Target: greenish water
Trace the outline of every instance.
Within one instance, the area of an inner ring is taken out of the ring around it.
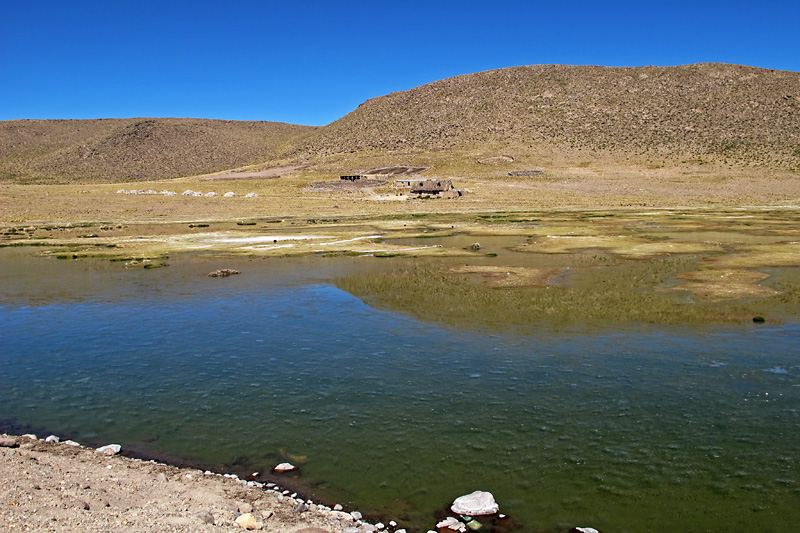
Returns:
[[[800,433],[800,328],[796,323],[692,327],[629,323],[605,328],[532,329],[510,332],[474,327],[448,327],[370,306],[334,285],[392,267],[387,261],[373,258],[289,258],[258,261],[183,257],[170,259],[170,267],[157,270],[126,270],[120,265],[89,261],[67,262],[28,257],[17,250],[0,250],[4,275],[0,285],[0,414],[6,424],[69,437],[87,444],[121,443],[125,449],[238,473],[265,472],[286,458],[301,459],[300,477],[289,481],[317,499],[350,504],[423,532],[434,524],[435,513],[460,495],[477,490],[491,490],[500,505],[526,531],[564,531],[574,526],[590,526],[606,531],[786,531],[800,521],[800,473],[797,438]],[[206,278],[205,273],[225,266],[243,271],[241,275],[223,279]]]

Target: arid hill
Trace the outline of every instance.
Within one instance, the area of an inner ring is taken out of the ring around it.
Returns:
[[[800,73],[724,64],[698,64],[672,67],[611,67],[544,65],[507,68],[449,78],[410,90],[371,99],[343,118],[321,128],[277,123],[184,119],[35,120],[0,121],[0,180],[28,183],[139,181],[201,174],[278,160],[311,163],[339,155],[380,154],[399,157],[450,150],[502,154],[505,147],[536,161],[552,158],[570,161],[578,154],[596,155],[607,161],[624,160],[634,165],[658,161],[665,164],[711,164],[800,171]]]
[[[692,159],[791,169],[800,169],[800,73],[724,64],[698,64],[672,67],[611,67],[544,65],[507,68],[449,78],[406,91],[371,99],[343,118],[321,129],[303,147],[303,151],[315,156],[366,150],[419,150],[425,152],[445,149],[535,145],[552,149],[577,149],[675,160]]]
[[[165,118],[138,119],[73,120],[20,120],[0,122],[0,179],[9,179],[21,183],[54,183],[74,181],[103,182],[141,181],[207,173],[262,162],[279,156],[298,138],[312,131],[316,128],[279,123]]]

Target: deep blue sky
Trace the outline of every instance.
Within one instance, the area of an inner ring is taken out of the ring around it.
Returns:
[[[243,120],[267,120],[313,125],[324,125],[350,112],[367,99],[461,74],[518,65],[551,64],[630,66],[723,62],[800,72],[800,4],[797,0],[648,2],[644,1],[420,1],[272,1],[98,0],[76,1],[6,0],[0,11],[0,120],[27,118],[192,117]]]

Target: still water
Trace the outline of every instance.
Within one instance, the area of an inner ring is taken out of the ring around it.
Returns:
[[[334,286],[332,280],[390,264],[376,258],[289,258],[254,261],[207,258],[172,258],[170,267],[156,270],[132,270],[105,262],[59,262],[0,249],[4,255],[0,307],[0,417],[6,426],[58,434],[93,446],[116,442],[139,453],[236,473],[264,472],[286,459],[301,465],[300,477],[290,482],[316,499],[349,504],[419,530],[434,525],[434,514],[458,496],[476,490],[492,491],[502,510],[528,531],[563,531],[577,525],[613,531],[784,531],[800,522],[800,327],[796,324],[683,327],[644,325],[563,332],[500,333],[445,327],[370,306]],[[224,279],[207,278],[204,274],[221,267],[239,268],[243,274]]]

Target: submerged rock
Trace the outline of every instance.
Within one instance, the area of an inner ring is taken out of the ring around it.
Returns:
[[[220,269],[215,271],[208,274],[208,277],[225,277],[233,275],[237,275],[241,273],[235,269],[230,269],[224,268],[226,269]]]
[[[491,493],[483,491],[475,491],[473,493],[459,497],[453,503],[451,507],[452,512],[462,515],[469,516],[490,515],[499,512],[499,507]]]
[[[288,472],[293,471],[297,469],[297,467],[296,467],[290,463],[282,463],[277,465],[274,469],[275,472]]]

